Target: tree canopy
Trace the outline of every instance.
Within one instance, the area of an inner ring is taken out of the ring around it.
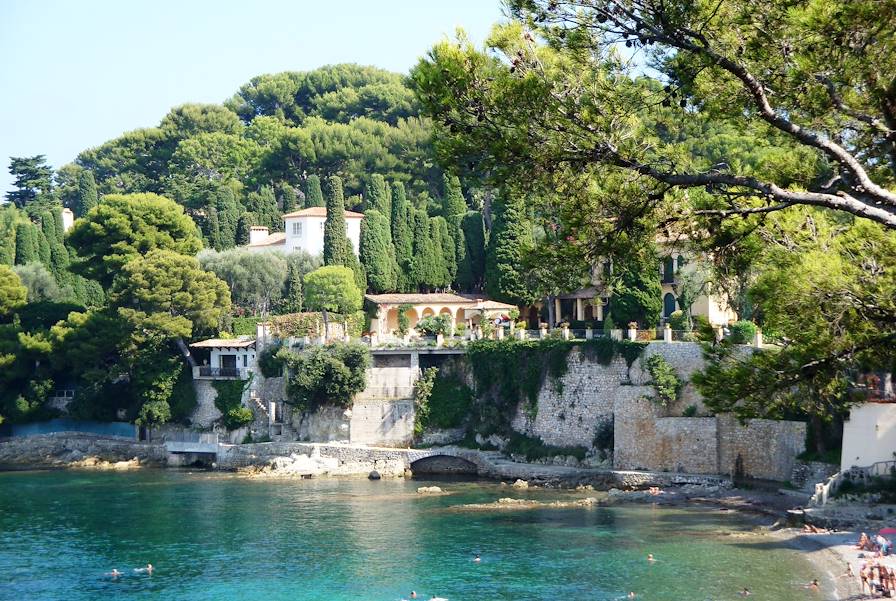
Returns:
[[[199,232],[195,224],[175,202],[154,193],[121,195],[109,194],[85,216],[77,221],[68,234],[68,240],[74,246],[78,259],[72,269],[107,286],[128,261],[139,255],[144,255],[155,249],[168,250],[187,255],[195,255],[201,248]]]
[[[304,279],[304,287],[306,304],[310,309],[330,311],[346,314],[361,310],[362,294],[355,284],[354,275],[351,269],[340,265],[329,265],[317,269],[307,274]]]

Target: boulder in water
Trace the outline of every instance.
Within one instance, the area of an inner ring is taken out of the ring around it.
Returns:
[[[368,475],[368,479],[371,480],[379,480],[382,478],[381,477],[380,473],[376,470],[372,470]]]
[[[529,488],[529,483],[526,481],[521,479],[517,479],[512,485],[512,487],[521,489],[525,489]]]
[[[417,493],[422,494],[438,494],[444,492],[441,488],[437,486],[426,486],[422,487],[418,487]]]

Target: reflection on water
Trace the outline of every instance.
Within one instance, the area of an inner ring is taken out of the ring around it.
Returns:
[[[0,473],[0,599],[93,599],[398,600],[414,589],[426,600],[435,594],[452,600],[507,599],[621,599],[632,589],[643,600],[694,601],[735,599],[742,586],[750,586],[756,599],[783,601],[825,597],[802,590],[798,585],[820,575],[799,555],[753,535],[730,536],[752,528],[740,515],[709,509],[675,510],[647,506],[466,512],[449,509],[467,503],[488,503],[506,495],[545,501],[575,498],[575,493],[539,490],[517,491],[487,483],[437,482],[449,495],[429,496],[414,493],[428,481],[307,480],[281,481],[247,479],[225,474],[143,471],[132,473],[51,472],[35,473]],[[149,561],[157,568],[152,577],[132,572]],[[114,567],[126,573],[118,581],[102,576]],[[483,554],[481,564],[470,561],[476,552]],[[658,561],[648,564],[646,554],[653,553]]]

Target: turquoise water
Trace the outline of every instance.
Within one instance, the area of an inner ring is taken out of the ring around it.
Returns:
[[[437,594],[450,600],[619,600],[633,589],[641,600],[737,600],[740,587],[749,586],[758,600],[824,599],[798,586],[814,577],[822,578],[804,558],[767,538],[735,535],[752,529],[743,517],[711,509],[661,509],[649,506],[511,511],[462,511],[456,506],[514,496],[544,500],[571,496],[553,491],[513,491],[488,483],[437,482],[453,494],[434,497],[414,493],[426,480],[340,480],[266,481],[223,474],[149,470],[130,473],[74,472],[0,473],[0,599],[31,600],[53,599],[326,600],[398,600],[415,589],[423,600]],[[132,572],[149,561],[157,568],[152,577]],[[126,574],[116,581],[103,575],[114,567]],[[482,563],[471,562],[473,552],[482,553]],[[651,564],[644,559],[651,552],[657,561]]]

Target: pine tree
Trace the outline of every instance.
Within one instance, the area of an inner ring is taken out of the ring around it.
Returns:
[[[237,244],[237,229],[243,209],[239,203],[233,190],[231,187],[224,185],[217,190],[214,197],[215,206],[218,221],[220,245],[221,249],[227,249],[232,247]]]
[[[30,223],[19,223],[16,227],[15,265],[24,265],[39,260],[36,236],[36,228]]]
[[[278,186],[279,198],[281,207],[284,214],[296,211],[298,205],[297,202],[297,197],[295,189],[288,182],[283,182]]]
[[[254,214],[250,212],[244,212],[239,218],[237,227],[236,240],[237,245],[244,246],[249,244],[250,236],[250,230],[251,226],[256,225],[256,219]]]
[[[98,195],[96,183],[92,171],[85,170],[80,173],[78,180],[78,194],[74,211],[76,216],[80,217],[85,214],[98,203]]]
[[[305,208],[325,206],[325,203],[321,188],[320,178],[316,175],[309,175],[306,181],[305,192]]]
[[[323,259],[325,265],[343,265],[348,266],[348,255],[353,253],[348,242],[346,231],[345,213],[342,180],[337,176],[330,176],[326,181],[327,192],[326,197],[326,204],[327,214],[324,229],[324,238]]]
[[[484,222],[481,213],[474,211],[468,211],[463,219],[461,228],[465,245],[462,261],[458,268],[458,281],[462,289],[472,291],[482,289],[484,280],[485,264],[485,250],[486,246]]]
[[[373,174],[365,189],[364,202],[365,213],[369,209],[376,209],[382,216],[390,216],[392,202],[390,189],[382,175],[378,174]]]
[[[360,245],[360,261],[364,268],[370,290],[375,293],[393,292],[397,285],[398,266],[395,255],[395,250],[390,238],[389,223],[385,216],[376,209],[368,209],[361,224]]]
[[[495,202],[493,227],[486,253],[485,278],[485,289],[489,296],[497,300],[518,304],[533,300],[532,295],[522,275],[519,271],[525,251],[532,243],[531,230],[524,215],[521,201],[510,194]]]

